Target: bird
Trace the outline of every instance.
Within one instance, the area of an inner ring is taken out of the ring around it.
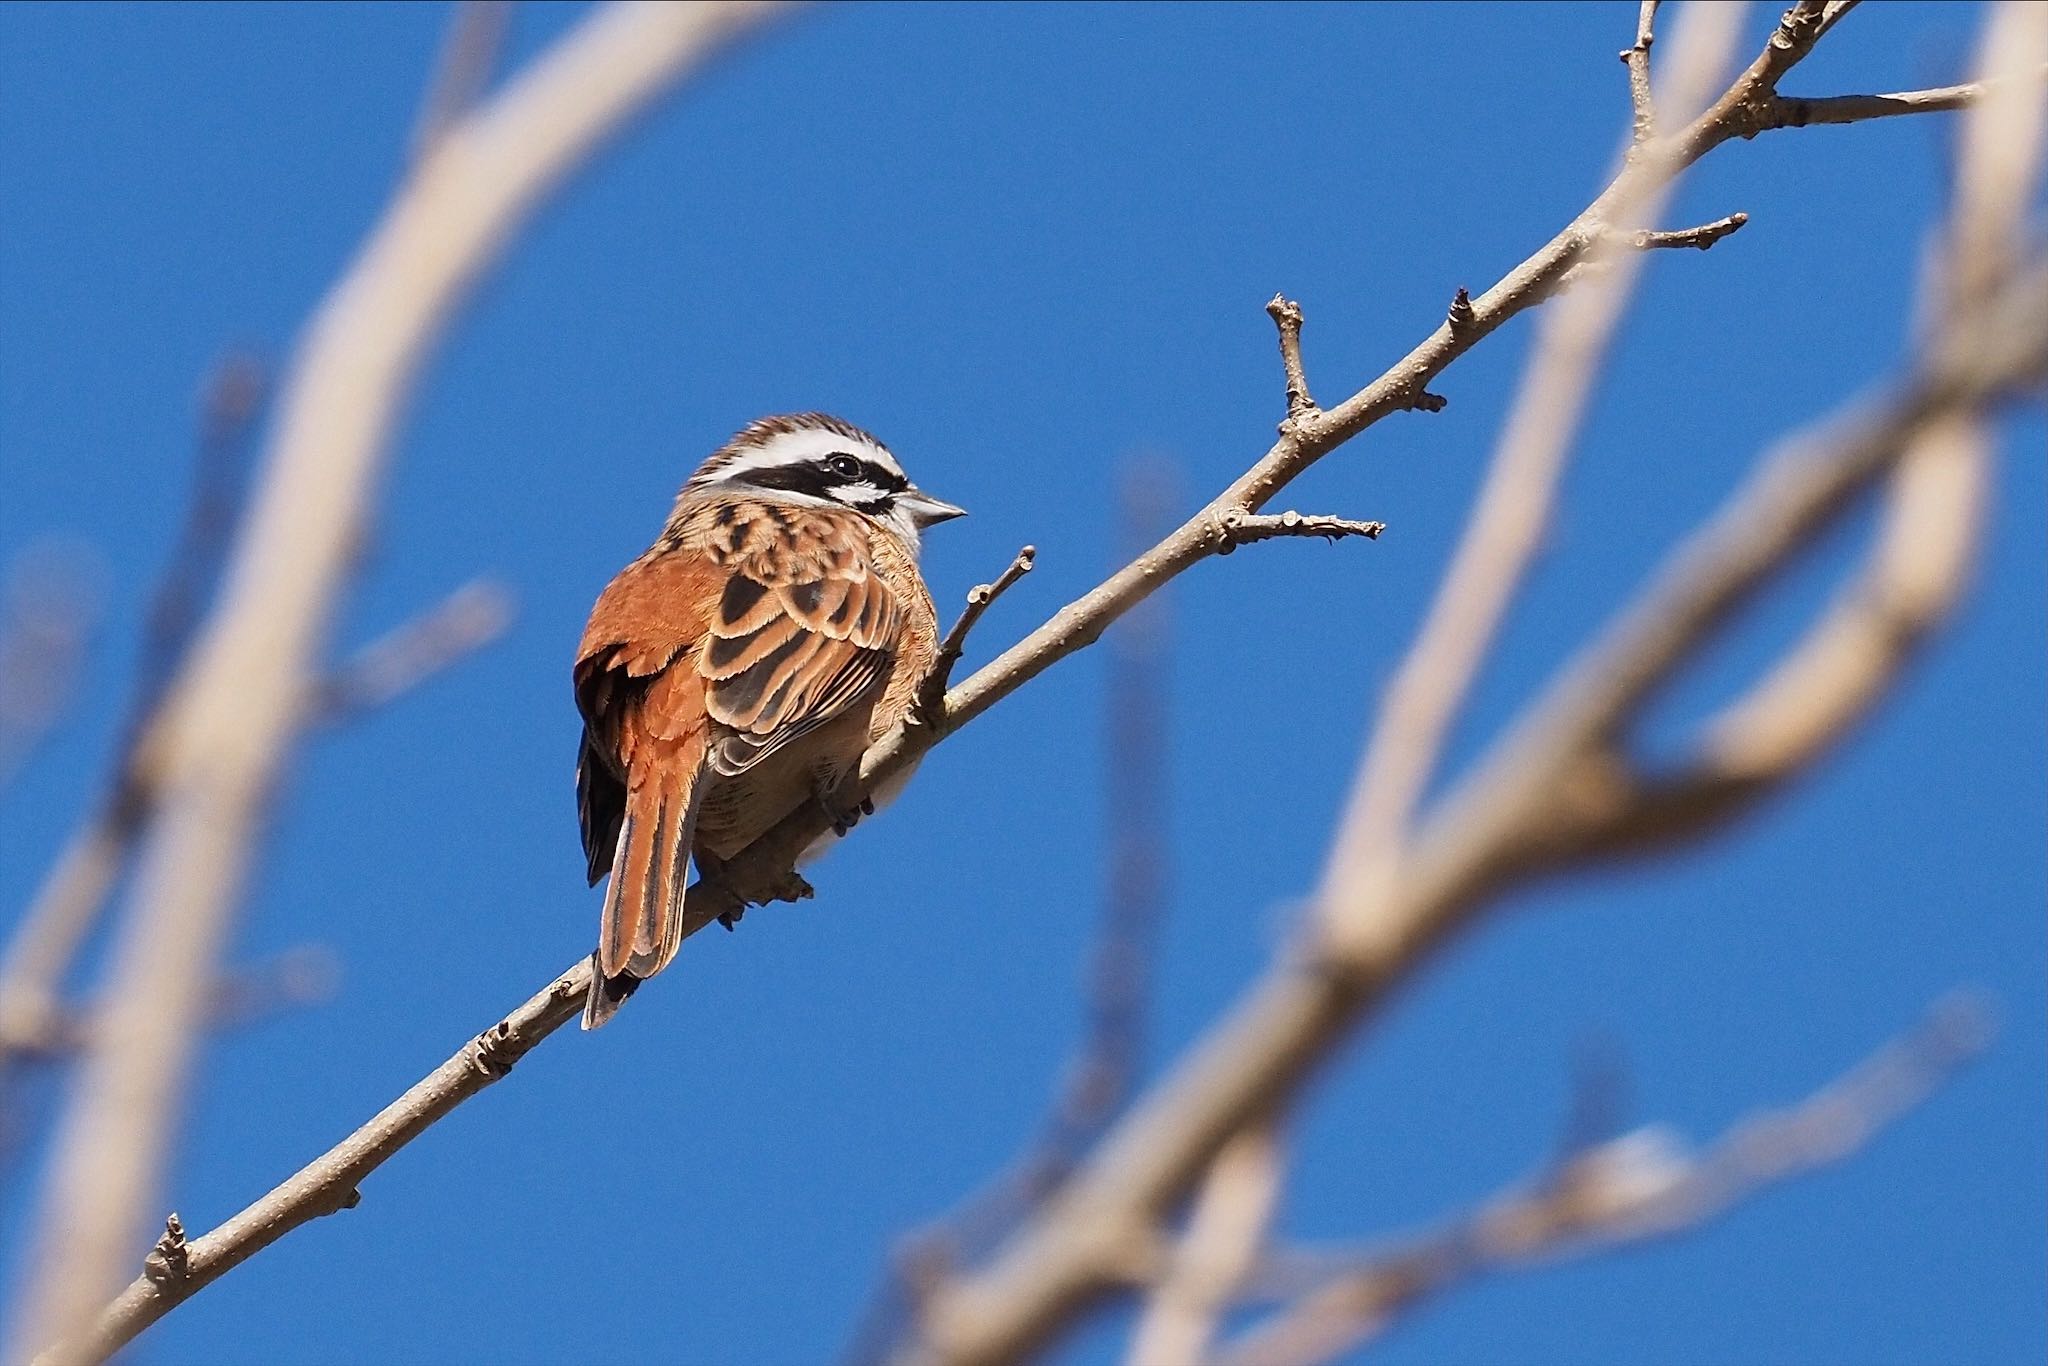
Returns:
[[[868,746],[908,716],[939,650],[935,610],[918,565],[922,531],[965,512],[917,488],[882,441],[859,427],[821,412],[758,418],[713,452],[684,483],[659,537],[608,583],[593,607],[573,665],[574,696],[583,724],[577,769],[579,819],[590,886],[609,875],[582,1028],[601,1027],[634,989],[667,966],[679,948],[688,865],[705,877],[808,799],[819,801],[841,835],[861,811],[837,805],[837,792]]]

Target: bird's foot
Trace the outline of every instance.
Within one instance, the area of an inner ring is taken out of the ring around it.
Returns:
[[[839,794],[845,785],[820,781],[812,794],[830,822],[833,833],[839,837],[844,837],[862,817],[874,814],[875,806],[872,798],[863,795],[858,801],[848,802],[840,800]]]
[[[716,923],[729,932],[733,931],[746,912],[748,902],[733,891],[725,874],[726,862],[700,849],[692,854],[701,885],[692,894],[730,903],[729,908],[722,911],[716,916]]]

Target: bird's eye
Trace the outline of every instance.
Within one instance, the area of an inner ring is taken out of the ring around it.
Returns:
[[[846,479],[858,479],[863,473],[860,461],[850,455],[839,454],[831,457],[828,462],[828,467],[834,475]]]

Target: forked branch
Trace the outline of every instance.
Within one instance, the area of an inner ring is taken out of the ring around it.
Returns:
[[[937,729],[944,724],[944,697],[953,671],[963,654],[968,636],[994,602],[1033,568],[1037,552],[1035,546],[1025,545],[994,581],[977,585],[968,592],[964,608],[941,642],[933,666],[920,687],[917,715],[920,724]]]

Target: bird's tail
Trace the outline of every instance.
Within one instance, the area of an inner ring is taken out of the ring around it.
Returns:
[[[594,956],[595,973],[581,1027],[594,1030],[608,1020],[640,982],[660,972],[673,959],[681,939],[689,859],[703,786],[701,764],[660,764],[630,780],[603,910],[599,941]]]

